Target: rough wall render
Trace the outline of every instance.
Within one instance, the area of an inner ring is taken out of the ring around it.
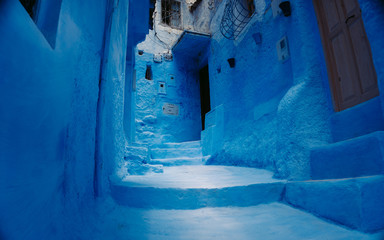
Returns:
[[[201,128],[199,91],[198,72],[194,71],[176,59],[172,61],[164,61],[156,64],[153,60],[153,54],[145,53],[142,55],[136,55],[136,77],[137,81],[135,118],[136,118],[136,142],[148,144],[152,143],[175,142],[190,141],[199,139]],[[145,73],[149,64],[153,73],[153,80],[149,80],[145,78]],[[163,85],[164,89],[159,88]]]
[[[95,140],[96,112],[100,66],[104,28],[106,1],[62,1],[55,46],[53,49],[19,2],[6,0],[0,2],[0,73],[0,94],[2,98],[0,120],[2,126],[0,132],[0,239],[59,239],[63,237],[64,226],[67,222],[66,218],[78,210],[83,205],[93,199],[93,187]],[[80,10],[87,6],[87,11]]]
[[[294,13],[291,17],[287,18],[280,16],[274,19],[268,1],[258,0],[256,4],[256,14],[238,39],[233,41],[225,39],[218,30],[224,9],[224,1],[219,7],[212,21],[211,30],[213,34],[209,60],[210,71],[212,108],[222,105],[224,109],[224,135],[223,148],[214,154],[211,163],[250,166],[267,168],[275,171],[278,176],[297,179],[309,178],[309,154],[311,146],[328,142],[330,137],[327,122],[331,109],[325,93],[326,78],[322,77],[322,50],[319,35],[312,30],[318,26],[311,1],[299,1],[291,2]],[[276,50],[276,44],[283,36],[287,36],[291,58],[284,62],[279,62]],[[257,45],[252,35],[257,32],[261,33],[262,43]],[[236,58],[236,68],[231,68],[227,62],[228,58]],[[213,137],[218,131],[213,131]]]

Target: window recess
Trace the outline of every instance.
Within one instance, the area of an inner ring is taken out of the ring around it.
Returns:
[[[174,28],[181,28],[181,4],[179,1],[171,0],[162,0],[161,3],[161,13],[162,23]]]

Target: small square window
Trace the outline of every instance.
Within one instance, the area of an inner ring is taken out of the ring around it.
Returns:
[[[181,27],[181,4],[179,1],[171,0],[162,0],[161,3],[161,9],[162,9],[161,13],[162,19],[162,23],[164,23],[170,26],[170,27],[179,28]]]

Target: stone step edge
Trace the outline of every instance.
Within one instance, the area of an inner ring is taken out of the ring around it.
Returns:
[[[310,158],[310,168],[312,179],[322,179],[337,178],[339,179],[353,177],[351,178],[357,177],[375,175],[384,173],[384,147],[382,146],[384,139],[384,131],[378,131],[372,133],[338,142],[314,147],[311,149]],[[340,169],[340,165],[346,167]],[[371,149],[372,151],[367,152],[367,149]],[[332,156],[332,161],[330,161],[330,156]],[[324,171],[329,167],[329,171]],[[352,157],[354,161],[350,161]],[[359,164],[363,164],[358,168]]]
[[[150,149],[151,152],[160,151],[175,151],[173,152],[181,151],[179,152],[184,151],[202,151],[202,147],[193,147],[189,148],[154,148]]]
[[[201,140],[197,140],[199,141],[191,141],[176,143],[169,143],[155,144],[149,145],[149,148],[165,148],[165,149],[173,147],[176,148],[180,148],[180,146],[188,147],[188,145],[192,145],[194,147],[201,147]],[[197,145],[199,146],[196,146]]]
[[[157,209],[198,209],[206,207],[240,207],[255,206],[260,204],[264,204],[272,202],[277,202],[281,200],[285,183],[283,182],[274,182],[272,183],[262,183],[239,186],[216,188],[166,188],[144,187],[132,187],[121,184],[112,184],[112,195],[116,202],[121,205],[138,208]]]
[[[168,161],[181,160],[198,160],[202,159],[202,160],[206,159],[205,160],[209,158],[211,156],[206,156],[200,155],[202,156],[194,157],[184,157],[168,158],[151,158],[150,162],[151,161],[165,161],[170,160]]]
[[[373,175],[367,176],[338,179],[329,179],[298,181],[290,181],[286,183],[282,201],[294,207],[310,213],[316,216],[344,226],[353,229],[369,233],[372,233],[384,230],[384,221],[382,217],[384,214],[384,205],[381,203],[384,202],[384,175]]]

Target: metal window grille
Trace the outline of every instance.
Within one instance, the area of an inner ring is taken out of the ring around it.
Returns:
[[[179,1],[171,0],[163,0],[161,1],[162,15],[162,22],[172,27],[179,28],[181,27],[181,5]]]
[[[228,0],[224,11],[224,15],[221,21],[220,30],[224,37],[228,39],[236,39],[249,22],[255,13],[253,0]]]

